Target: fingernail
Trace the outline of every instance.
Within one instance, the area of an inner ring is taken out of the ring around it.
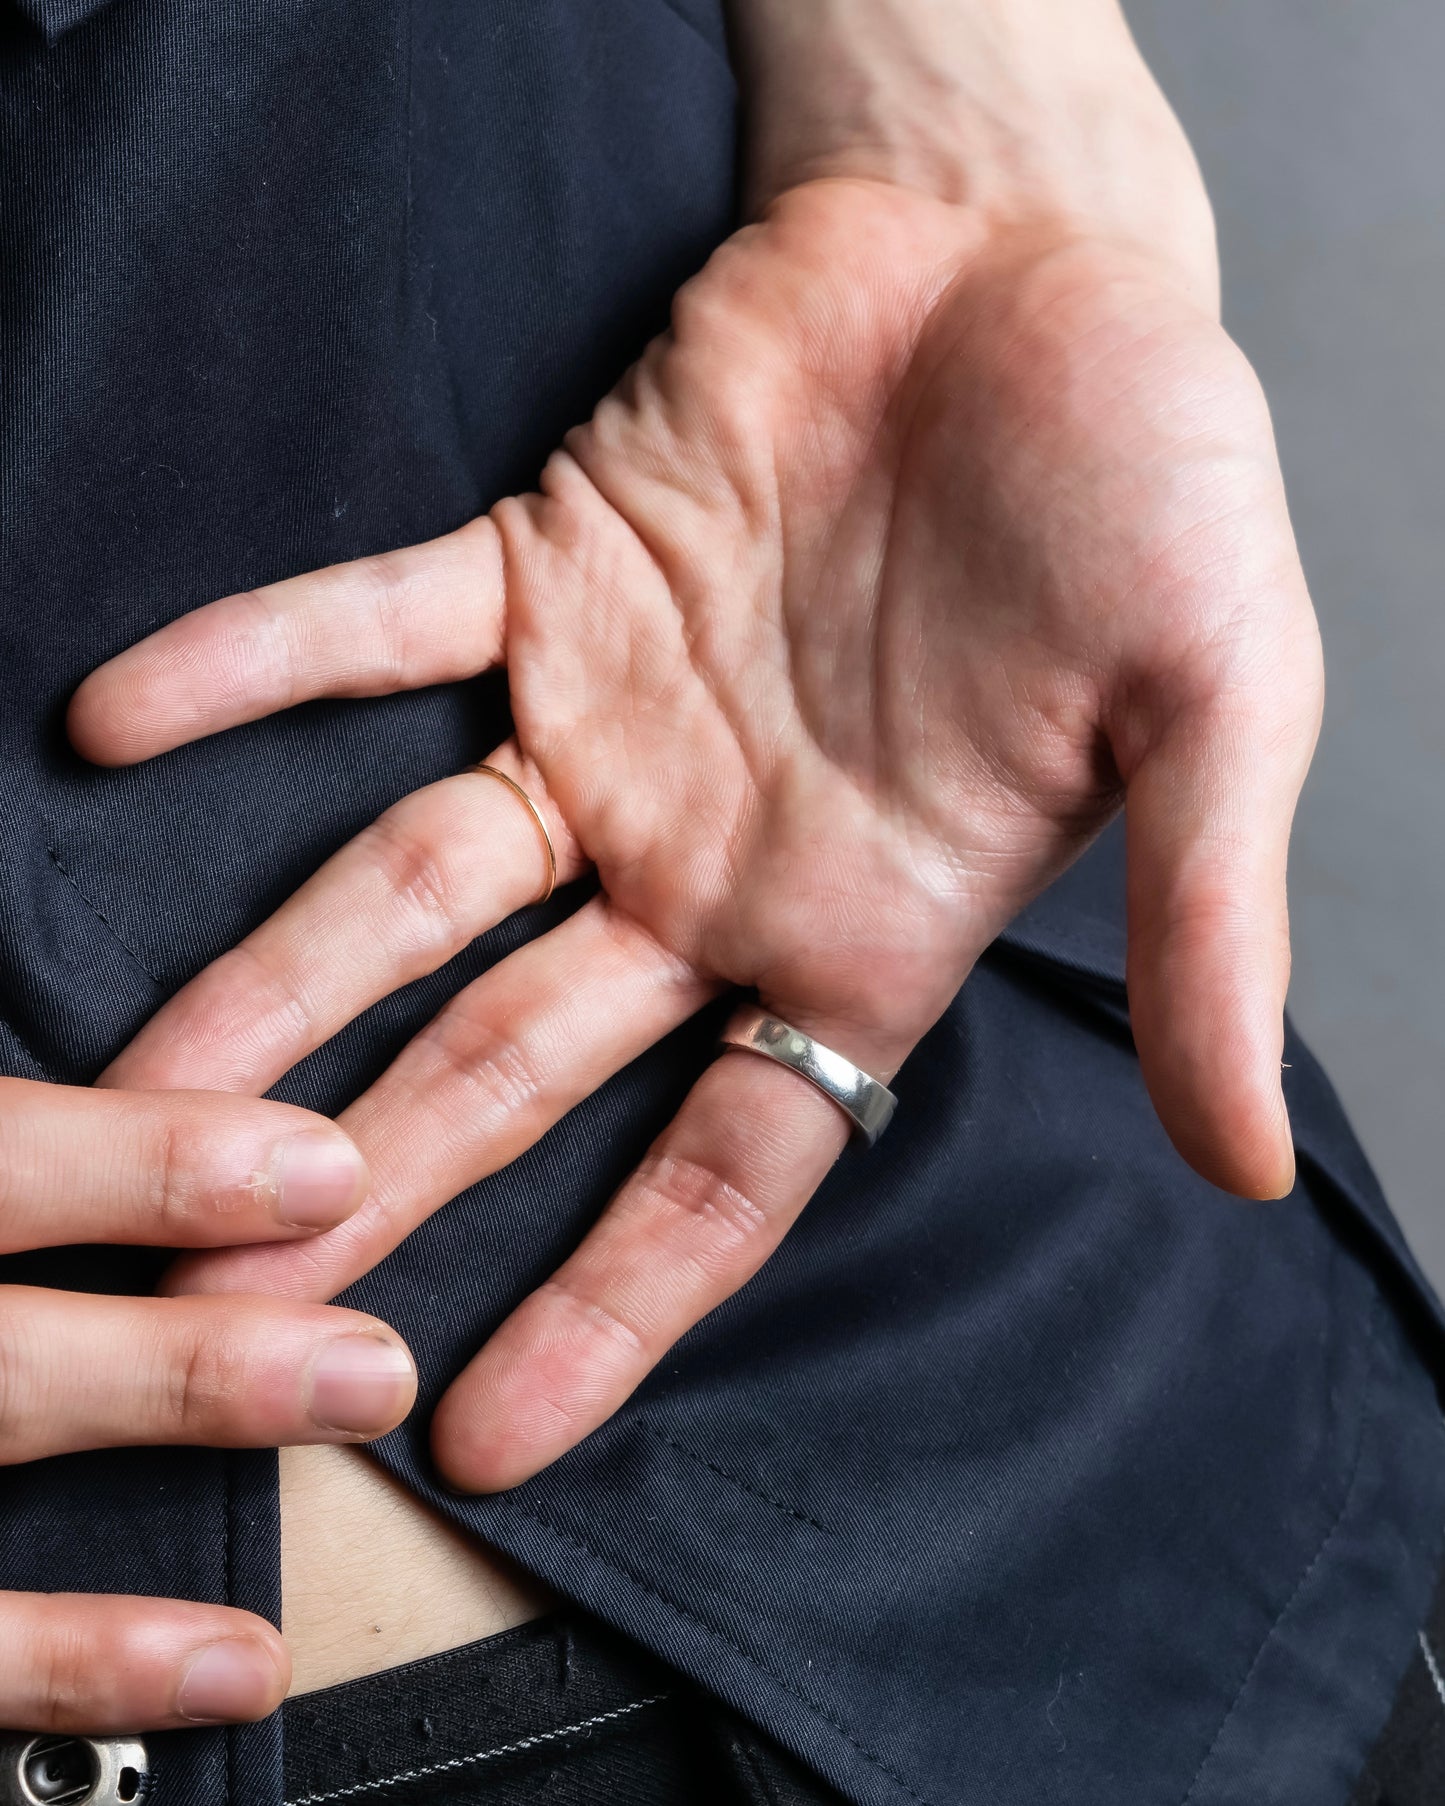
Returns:
[[[279,1703],[283,1680],[272,1657],[264,1645],[252,1638],[234,1638],[205,1647],[193,1658],[182,1679],[177,1697],[177,1711],[185,1718],[196,1721],[250,1720],[265,1716]]]
[[[408,1412],[415,1392],[415,1369],[404,1347],[365,1332],[339,1337],[323,1346],[311,1366],[310,1416],[317,1427],[349,1434],[372,1435],[390,1428]]]
[[[369,1186],[369,1175],[359,1151],[339,1133],[307,1129],[292,1136],[280,1145],[275,1190],[275,1211],[280,1221],[289,1226],[317,1229],[335,1226],[349,1217],[360,1204]]]

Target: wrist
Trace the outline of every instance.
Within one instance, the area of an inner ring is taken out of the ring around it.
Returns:
[[[881,181],[928,193],[1004,229],[1020,225],[1130,240],[1171,265],[1206,306],[1217,306],[1217,269],[1212,215],[1197,165],[1181,127],[1138,52],[1115,0],[733,0],[734,27],[747,107],[746,188],[750,213],[760,214],[779,193],[804,181],[838,176]]]

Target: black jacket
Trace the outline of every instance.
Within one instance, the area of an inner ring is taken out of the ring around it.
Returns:
[[[691,1334],[615,1419],[554,1468],[507,1496],[462,1501],[434,1488],[424,1436],[429,1405],[502,1314],[570,1248],[710,1056],[723,1002],[609,1084],[514,1166],[452,1204],[347,1296],[395,1323],[420,1357],[423,1403],[376,1454],[420,1496],[729,1701],[866,1806],[1325,1806],[1344,1800],[1415,1643],[1445,1521],[1445,1451],[1430,1370],[1437,1318],[1326,1082],[1297,1043],[1288,1077],[1302,1179],[1285,1205],[1240,1208],[1185,1170],[1148,1107],[1126,1027],[1116,849],[1108,843],[1005,936],[899,1078],[899,1119],[873,1155],[847,1155],[765,1273]],[[716,0],[0,0],[0,293],[5,415],[0,435],[0,1064],[15,1075],[89,1078],[176,986],[273,908],[329,851],[402,793],[478,758],[506,733],[505,681],[306,708],[118,773],[85,768],[62,741],[63,702],[91,667],[179,612],[241,587],[441,533],[533,480],[546,454],[665,320],[669,295],[731,227],[735,97]],[[2,1476],[0,1585],[188,1594],[278,1613],[275,1460],[266,1454],[144,1449],[48,1460]],[[344,1104],[455,987],[580,902],[578,887],[496,929],[445,971],[382,1004],[289,1076],[282,1095],[328,1111]],[[156,1806],[278,1806],[279,1721],[254,1728],[153,1737]],[[72,1249],[3,1262],[5,1279],[145,1288],[158,1256]]]

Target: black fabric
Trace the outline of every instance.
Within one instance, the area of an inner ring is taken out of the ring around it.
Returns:
[[[1429,1616],[1418,1634],[1416,1647],[1390,1717],[1350,1801],[1350,1806],[1439,1806],[1445,1799],[1445,1576],[1442,1572]]]
[[[594,1621],[563,1612],[459,1649],[287,1702],[283,1711],[287,1806],[327,1806],[362,1795],[381,1806],[522,1806],[543,1801],[558,1806],[837,1806],[841,1798],[734,1714]],[[1444,1571],[1387,1724],[1350,1799],[1349,1806],[1439,1806],[1445,1792],[1445,1581]]]
[[[591,1620],[565,1612],[441,1655],[288,1701],[283,1711],[285,1795],[289,1806],[324,1806],[361,1796],[380,1806],[534,1806],[841,1806],[840,1797],[699,1689]]]
[[[774,1261],[682,1343],[608,1425],[534,1482],[498,1497],[462,1500],[436,1487],[426,1440],[431,1404],[506,1311],[572,1247],[712,1055],[725,999],[609,1083],[523,1159],[454,1202],[346,1296],[396,1324],[419,1356],[419,1409],[374,1455],[416,1494],[735,1712],[858,1806],[1344,1806],[1415,1651],[1445,1522],[1445,1444],[1435,1391],[1440,1319],[1323,1074],[1292,1035],[1286,1081],[1302,1161],[1290,1201],[1244,1210],[1185,1169],[1151,1111],[1128,1034],[1118,837],[1111,837],[999,943],[900,1075],[898,1120],[873,1154],[844,1156]],[[110,0],[0,0],[0,691],[0,1066],[18,1076],[87,1080],[179,983],[243,934],[348,836],[401,794],[485,754],[508,730],[504,679],[295,711],[118,773],[84,767],[60,733],[65,698],[96,661],[214,595],[446,531],[521,484],[666,317],[669,296],[733,224],[735,95],[714,0]],[[274,1458],[240,1451],[107,1451],[8,1470],[0,1503],[0,1585],[220,1598],[279,1616]],[[502,924],[444,971],[384,1002],[287,1078],[280,1095],[330,1111],[344,1105],[458,986],[580,904],[585,884]],[[283,1793],[279,1720],[254,1728],[156,1736],[154,1806],[277,1806]],[[112,1289],[147,1286],[157,1258],[108,1248],[7,1259],[0,1278]]]

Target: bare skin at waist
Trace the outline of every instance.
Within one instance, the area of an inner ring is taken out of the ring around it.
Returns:
[[[454,1530],[353,1446],[316,1445],[280,1450],[283,1602],[283,1631],[293,1655],[292,1693],[303,1693],[340,1683],[490,1636],[544,1614],[554,1602],[549,1594],[500,1555]]]

